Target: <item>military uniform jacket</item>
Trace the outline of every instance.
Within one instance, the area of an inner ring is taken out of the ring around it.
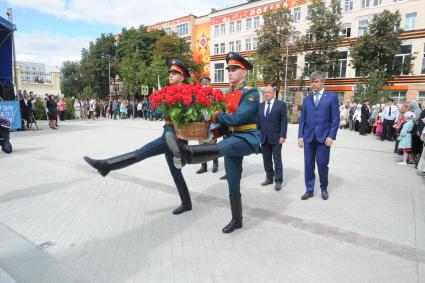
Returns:
[[[249,87],[244,84],[239,88],[242,92],[238,107],[233,114],[220,112],[217,117],[217,121],[220,125],[220,132],[224,133],[228,136],[231,136],[243,139],[251,146],[256,153],[260,153],[260,132],[257,128],[242,131],[238,131],[237,127],[247,125],[257,124],[259,103],[259,93],[257,89]],[[235,131],[231,131],[232,127],[236,127]]]

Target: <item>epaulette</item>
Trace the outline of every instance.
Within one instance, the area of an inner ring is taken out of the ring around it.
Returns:
[[[244,89],[249,90],[253,88],[250,86],[245,86]]]

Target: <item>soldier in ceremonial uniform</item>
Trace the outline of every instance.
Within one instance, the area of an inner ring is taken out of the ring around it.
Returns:
[[[192,207],[190,195],[186,183],[182,174],[181,169],[176,168],[173,163],[173,154],[168,148],[165,141],[165,133],[170,132],[174,133],[174,128],[170,120],[165,122],[163,134],[160,137],[135,151],[111,158],[100,160],[96,160],[86,156],[84,159],[87,163],[96,169],[102,176],[106,176],[111,170],[116,170],[121,169],[153,156],[164,154],[169,168],[178,191],[182,203],[180,206],[173,210],[173,214],[180,214],[186,211],[190,211]],[[174,85],[183,84],[185,79],[189,78],[190,74],[187,68],[180,60],[174,59],[169,66],[169,81],[170,85]]]
[[[187,164],[193,164],[205,162],[215,158],[224,156],[225,169],[229,188],[229,194],[232,217],[231,221],[222,229],[223,233],[230,233],[237,229],[242,227],[242,208],[240,188],[240,183],[243,157],[260,151],[260,134],[256,126],[258,117],[259,99],[259,93],[257,89],[246,86],[245,81],[248,71],[253,68],[252,64],[239,54],[231,51],[226,57],[229,80],[231,88],[231,92],[226,95],[227,113],[222,112],[216,113],[212,116],[212,121],[221,125],[213,130],[214,136],[227,135],[219,144],[209,145],[188,145],[182,141],[177,139],[174,132],[166,132],[166,141],[169,148],[174,154],[174,162],[177,167],[181,167]]]
[[[205,77],[200,78],[200,82],[202,86],[202,87],[206,87],[210,86],[211,79],[209,77],[203,76]],[[201,174],[207,172],[207,162],[203,162],[200,169],[196,171],[197,174]],[[218,171],[218,158],[217,158],[213,160],[213,165],[212,172],[215,173]],[[215,144],[217,143],[217,139],[213,139],[210,141],[206,143],[210,144]],[[200,144],[204,144],[202,141]]]

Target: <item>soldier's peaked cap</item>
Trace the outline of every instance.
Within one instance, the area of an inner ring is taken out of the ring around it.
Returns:
[[[228,66],[227,69],[232,66],[241,68],[247,70],[251,70],[253,69],[253,65],[241,55],[239,53],[233,52],[229,52],[226,56],[226,61]]]
[[[173,71],[182,74],[185,78],[190,77],[190,74],[188,69],[185,65],[184,63],[177,59],[173,59],[169,62],[168,67],[169,65],[169,72]]]

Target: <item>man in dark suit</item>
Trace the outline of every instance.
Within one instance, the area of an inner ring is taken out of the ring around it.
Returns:
[[[369,104],[369,100],[364,100],[364,101],[361,108],[361,117],[359,134],[361,135],[365,135],[367,134],[367,130],[370,120],[370,113]]]
[[[330,149],[336,137],[340,121],[339,104],[337,94],[324,90],[325,74],[321,72],[313,72],[310,76],[311,87],[314,92],[304,98],[298,133],[298,146],[304,149],[304,158],[305,180],[306,192],[301,198],[303,201],[313,197],[315,178],[315,162],[317,164],[320,180],[320,186],[322,193],[322,199],[327,200],[329,196],[327,191],[328,185],[328,167],[330,156]]]
[[[258,128],[261,134],[261,146],[263,158],[263,162],[266,173],[266,180],[260,184],[264,186],[271,184],[275,181],[275,190],[278,191],[281,189],[283,180],[283,169],[281,156],[282,144],[285,143],[287,131],[287,107],[285,103],[275,99],[275,94],[273,86],[267,86],[263,92],[264,102],[260,104],[258,114]],[[274,162],[274,171],[273,168],[273,160]]]

